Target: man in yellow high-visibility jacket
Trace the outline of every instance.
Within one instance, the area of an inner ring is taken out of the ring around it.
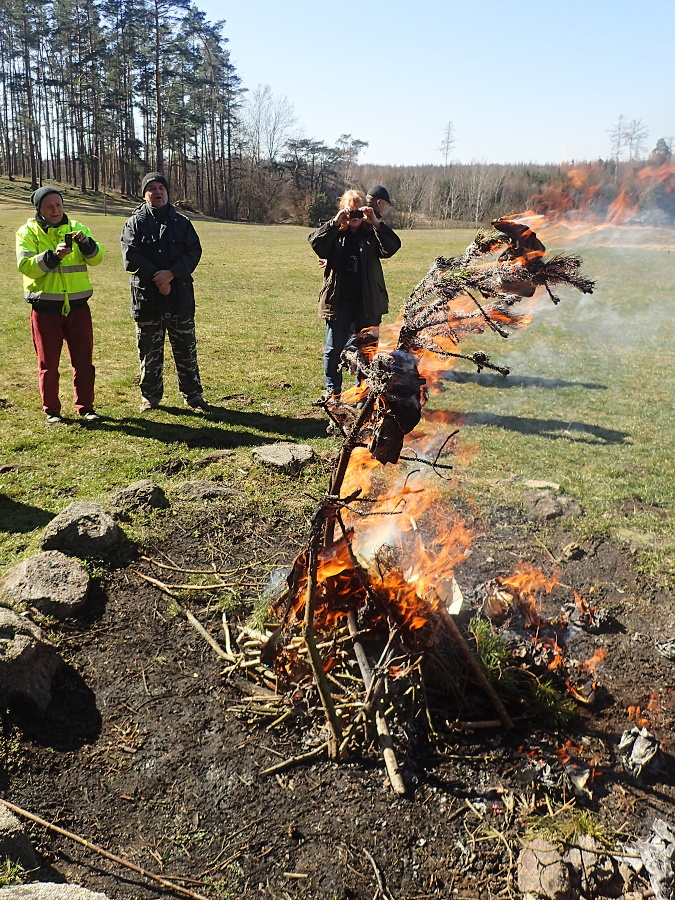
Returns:
[[[73,371],[74,398],[76,410],[84,421],[94,422],[100,419],[94,410],[93,328],[88,301],[93,291],[88,275],[88,266],[99,264],[103,258],[103,246],[95,241],[87,228],[65,214],[62,195],[55,187],[45,186],[35,191],[31,198],[37,212],[16,234],[17,266],[23,276],[24,298],[32,306],[31,330],[38,363],[39,384],[43,408],[49,425],[63,424],[59,394],[59,364],[62,347],[65,340]]]

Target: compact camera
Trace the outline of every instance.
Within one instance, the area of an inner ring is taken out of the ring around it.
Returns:
[[[350,209],[349,216],[350,219],[359,219],[364,218],[363,210],[359,209]]]

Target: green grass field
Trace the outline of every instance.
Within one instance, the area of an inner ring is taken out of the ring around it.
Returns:
[[[106,246],[107,258],[92,274],[98,410],[106,419],[99,427],[47,428],[40,408],[35,361],[29,333],[29,308],[21,299],[21,281],[15,267],[14,232],[31,214],[27,190],[0,183],[0,270],[7,296],[0,313],[4,342],[0,376],[0,563],[4,566],[33,551],[46,518],[76,498],[107,501],[114,490],[152,472],[171,456],[196,461],[212,448],[237,448],[236,458],[220,466],[219,473],[244,485],[249,495],[269,500],[270,478],[251,464],[248,447],[275,440],[302,440],[327,453],[336,443],[324,435],[325,421],[310,404],[321,395],[323,327],[315,313],[321,273],[302,228],[225,223],[193,217],[205,251],[196,275],[198,342],[205,397],[218,408],[207,419],[184,410],[167,354],[165,407],[142,416],[138,411],[137,364],[133,324],[129,316],[127,278],[120,263],[119,233],[130,207],[110,203],[105,217],[100,206],[67,194],[66,211],[85,222]],[[483,349],[513,372],[507,380],[484,373],[476,375],[468,364],[456,367],[430,405],[464,413],[461,442],[476,449],[458,467],[456,488],[487,512],[495,505],[518,504],[524,479],[551,479],[584,505],[587,515],[572,524],[584,534],[606,534],[637,548],[642,568],[658,579],[674,577],[675,431],[673,376],[675,327],[673,323],[675,234],[668,230],[625,228],[593,234],[585,244],[564,247],[583,255],[585,273],[597,280],[597,291],[590,298],[568,292],[558,308],[542,299],[529,328],[504,340],[488,332],[460,350]],[[402,233],[403,250],[385,265],[394,322],[398,308],[436,256],[461,252],[474,235],[468,231],[414,231]],[[73,416],[69,365],[64,351],[61,390],[64,416]],[[325,484],[325,471],[319,467],[306,479],[317,491]]]

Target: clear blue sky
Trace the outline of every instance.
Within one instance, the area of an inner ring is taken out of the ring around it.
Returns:
[[[380,164],[442,163],[440,146],[447,121],[453,121],[456,141],[451,157],[462,162],[555,162],[608,157],[610,150],[608,131],[622,113],[627,120],[640,119],[649,130],[646,147],[651,150],[659,137],[675,138],[675,0],[630,0],[539,0],[533,3],[504,0],[476,3],[429,0],[329,3],[311,0],[195,0],[210,20],[224,19],[232,61],[247,88],[269,83],[275,95],[285,95],[294,107],[302,135],[332,144],[343,132],[370,143],[359,161]]]

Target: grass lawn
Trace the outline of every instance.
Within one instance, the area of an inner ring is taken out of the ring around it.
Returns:
[[[21,298],[21,281],[15,267],[14,232],[31,214],[27,189],[0,181],[0,273],[6,285],[6,301],[0,311],[5,346],[0,367],[0,564],[8,565],[37,548],[37,537],[48,518],[75,498],[107,501],[113,491],[152,472],[173,456],[194,462],[213,448],[237,448],[232,461],[219,464],[218,473],[263,502],[284,504],[289,485],[252,466],[247,448],[274,440],[302,440],[327,455],[336,444],[325,436],[325,420],[310,404],[321,395],[323,327],[315,315],[321,272],[306,239],[308,228],[231,224],[193,217],[205,251],[196,273],[197,331],[205,397],[218,408],[207,418],[184,410],[167,351],[165,406],[147,415],[138,413],[137,363],[133,324],[129,316],[128,283],[119,258],[119,233],[131,206],[110,203],[105,217],[99,202],[83,201],[72,191],[65,196],[66,211],[85,222],[106,247],[107,259],[92,273],[98,411],[106,418],[99,427],[47,428],[40,408],[34,355],[29,332],[29,308]],[[589,298],[570,291],[557,308],[547,300],[538,301],[531,326],[504,341],[490,332],[462,346],[461,352],[483,349],[513,372],[509,378],[473,372],[467,363],[453,369],[429,407],[456,410],[465,416],[460,442],[474,451],[461,456],[456,487],[487,512],[495,504],[518,504],[524,478],[551,479],[584,505],[587,515],[573,524],[585,534],[606,534],[637,547],[642,566],[656,577],[674,576],[675,424],[673,409],[675,231],[664,229],[627,228],[595,233],[582,245],[560,244],[584,256],[584,273],[597,280],[597,291]],[[403,250],[384,264],[394,321],[398,308],[436,256],[461,252],[474,235],[468,231],[414,231],[402,233]],[[69,367],[64,352],[61,393],[64,416],[73,414]],[[319,465],[303,477],[308,489],[319,491],[326,483],[325,466]],[[153,479],[168,487],[171,481],[155,473]]]

